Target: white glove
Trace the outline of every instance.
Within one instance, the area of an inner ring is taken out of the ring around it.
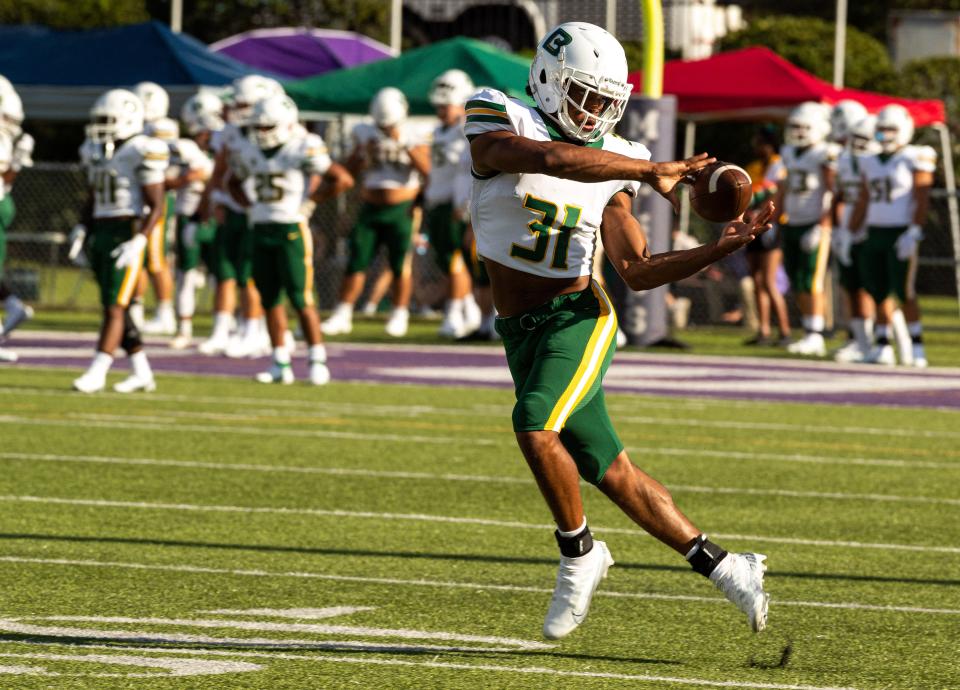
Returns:
[[[800,238],[800,246],[803,251],[807,253],[812,253],[816,251],[820,243],[822,232],[822,228],[820,224],[815,225]]]
[[[134,264],[142,260],[143,252],[147,243],[147,238],[145,234],[141,233],[137,233],[133,238],[122,243],[111,252],[110,256],[116,259],[115,264],[115,268],[124,268]]]
[[[917,246],[924,236],[921,226],[917,224],[911,224],[897,239],[895,243],[897,258],[902,261],[907,261],[916,253]]]
[[[184,226],[182,234],[182,239],[184,247],[188,249],[194,249],[197,245],[196,237],[198,229],[198,223],[191,221]]]
[[[853,242],[853,236],[849,229],[843,226],[838,226],[833,229],[831,236],[831,248],[838,262],[844,266],[848,266],[852,265],[851,249]]]
[[[22,133],[15,143],[12,154],[12,166],[15,171],[18,171],[24,167],[29,167],[33,166],[32,154],[35,146],[35,142],[32,136],[27,133]]]
[[[70,262],[76,265],[82,265],[86,263],[81,254],[87,233],[86,225],[78,223],[71,229],[68,239],[70,245],[68,253],[68,258]]]
[[[306,220],[309,222],[316,208],[316,204],[313,200],[308,198],[303,201],[300,207],[300,212]]]

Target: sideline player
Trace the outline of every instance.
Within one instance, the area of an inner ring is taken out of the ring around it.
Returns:
[[[314,296],[312,237],[304,207],[313,208],[311,203],[331,198],[353,187],[353,179],[344,167],[332,162],[321,138],[298,127],[298,108],[287,95],[277,95],[261,100],[255,105],[250,119],[251,141],[241,154],[242,167],[254,180],[255,195],[249,209],[253,228],[253,277],[267,313],[267,321],[273,352],[272,368],[256,377],[262,383],[292,383],[291,351],[285,342],[287,319],[282,297],[284,292],[298,314],[303,334],[308,346],[309,380],[313,385],[325,385],[330,379]],[[234,177],[231,190],[241,205],[245,200],[241,178]]]
[[[835,149],[825,141],[829,131],[828,113],[822,104],[807,101],[790,112],[785,129],[786,145],[780,150],[787,176],[779,185],[774,205],[786,215],[786,223],[779,226],[785,268],[801,314],[805,337],[787,346],[788,353],[823,357],[826,353],[824,337],[825,317],[824,285],[830,245],[831,203],[835,174]]]
[[[601,234],[608,258],[632,290],[648,289],[689,276],[749,242],[765,230],[774,210],[770,201],[745,221],[729,223],[717,241],[693,249],[650,256],[643,231],[632,213],[632,200],[643,181],[676,204],[675,184],[713,161],[704,154],[681,162],[651,163],[646,147],[609,134],[622,115],[630,92],[624,50],[613,36],[592,24],[572,22],[557,26],[539,43],[530,70],[529,89],[538,106],[533,108],[489,88],[472,96],[465,130],[471,146],[475,178],[471,215],[479,250],[490,275],[499,317],[495,326],[502,337],[517,396],[512,418],[517,440],[557,524],[556,537],[562,554],[554,593],[542,630],[552,640],[569,634],[585,619],[593,593],[613,560],[605,543],[593,540],[584,515],[578,474],[601,490],[642,528],[687,558],[695,571],[707,577],[746,614],[755,632],[765,628],[768,596],[762,589],[765,555],[728,553],[713,543],[679,511],[666,489],[632,463],[611,424],[600,383],[614,352],[617,320],[609,299],[590,274],[597,231]]]
[[[471,276],[463,256],[462,247],[466,221],[455,203],[460,165],[469,144],[463,134],[466,101],[475,89],[468,75],[461,70],[451,69],[441,74],[432,83],[428,98],[440,121],[432,134],[430,175],[424,194],[426,230],[439,267],[448,280],[446,309],[438,334],[442,337],[457,339],[480,328],[481,314],[473,296]]]
[[[407,263],[407,255],[412,242],[414,202],[420,191],[422,181],[430,172],[430,148],[420,140],[407,121],[408,105],[406,97],[397,88],[387,87],[380,90],[371,102],[369,111],[374,124],[360,123],[353,131],[354,147],[345,165],[354,177],[363,176],[361,195],[362,204],[349,240],[349,258],[339,295],[339,301],[330,317],[323,324],[323,332],[330,335],[351,333],[354,306],[362,293],[367,270],[381,244],[387,247],[389,267],[394,276],[393,309],[385,327],[387,334],[396,337],[405,336],[408,327],[410,298],[412,291],[412,276]]]
[[[85,373],[73,382],[74,389],[91,394],[103,389],[116,347],[121,346],[130,356],[132,372],[128,378],[114,386],[116,392],[152,391],[156,387],[139,331],[128,310],[142,268],[147,236],[160,220],[164,205],[164,179],[169,157],[169,147],[161,141],[143,135],[143,103],[131,92],[115,88],[100,96],[91,110],[91,122],[87,128],[87,137],[81,148],[81,156],[86,166],[92,194],[84,215],[90,224],[92,236],[87,243],[88,260],[98,283],[103,311],[103,320],[94,358]]]
[[[907,110],[901,105],[893,104],[880,109],[876,122],[876,136],[880,146],[880,153],[862,158],[862,188],[849,225],[854,233],[866,224],[866,237],[861,247],[858,262],[862,283],[877,305],[876,344],[867,358],[866,362],[893,365],[897,361],[889,339],[896,306],[891,296],[897,297],[906,318],[910,341],[900,344],[900,362],[920,368],[927,366],[919,307],[915,290],[919,243],[922,239],[936,164],[936,153],[931,147],[910,145],[914,132],[914,123]]]
[[[3,279],[3,272],[6,254],[6,234],[11,226],[16,212],[12,192],[13,183],[21,169],[33,166],[32,156],[34,141],[32,136],[22,131],[24,115],[21,99],[6,78],[0,76],[0,174],[2,178],[0,182],[0,300],[3,304],[5,317],[0,325],[0,342],[4,341],[15,328],[33,316],[33,309],[13,294]],[[0,347],[0,362],[12,362],[17,360],[17,355],[13,351]]]

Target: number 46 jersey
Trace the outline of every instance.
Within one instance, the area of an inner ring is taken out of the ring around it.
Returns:
[[[254,180],[255,197],[250,208],[250,218],[253,223],[301,223],[306,221],[301,210],[302,205],[309,195],[308,183],[311,176],[315,174],[321,175],[327,172],[332,162],[324,142],[317,134],[305,133],[297,136],[277,148],[264,150],[251,143],[245,146],[240,167]]]
[[[577,277],[591,274],[594,254],[603,212],[611,198],[622,190],[635,197],[640,187],[639,181],[623,180],[595,183],[585,183],[537,174],[519,174],[499,173],[484,177],[473,171],[474,181],[471,205],[471,217],[480,256],[522,272],[553,278]],[[469,140],[487,132],[506,131],[536,141],[565,140],[539,111],[492,89],[486,89],[475,94],[467,104],[465,134]],[[651,154],[643,145],[608,134],[603,139],[588,145],[637,159],[649,160]]]
[[[163,183],[169,160],[169,148],[165,142],[143,135],[136,135],[121,143],[110,155],[106,155],[103,145],[85,140],[80,149],[80,157],[87,169],[88,181],[94,193],[93,218],[105,218],[140,217],[144,214],[145,204],[141,186]]]

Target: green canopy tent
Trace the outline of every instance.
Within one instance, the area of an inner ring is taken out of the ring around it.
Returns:
[[[325,113],[366,113],[371,100],[382,87],[391,86],[398,88],[406,95],[413,115],[433,114],[433,109],[426,98],[433,79],[446,70],[456,68],[465,71],[477,85],[495,88],[515,97],[523,97],[529,70],[529,60],[506,53],[484,42],[466,38],[455,38],[405,52],[399,56],[300,80],[285,82],[283,86],[302,112]]]

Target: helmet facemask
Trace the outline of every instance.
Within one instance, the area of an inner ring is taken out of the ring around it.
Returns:
[[[629,86],[604,77],[596,79],[590,74],[570,68],[562,68],[559,89],[561,96],[561,104],[555,116],[567,136],[582,142],[588,143],[599,140],[613,129],[623,115],[630,91]],[[599,100],[603,103],[599,109],[588,107]],[[578,125],[576,118],[571,112],[583,116]]]

